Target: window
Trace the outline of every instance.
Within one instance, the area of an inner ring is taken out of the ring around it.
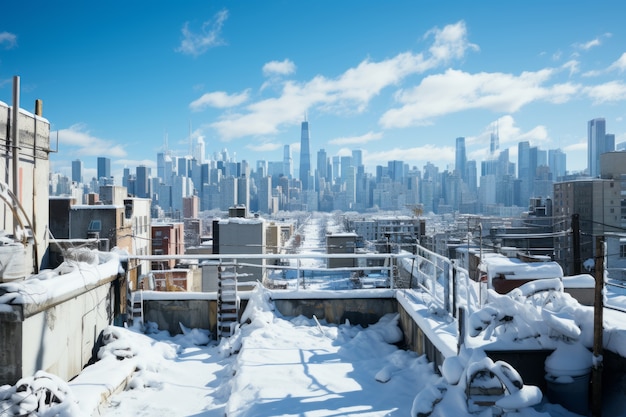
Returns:
[[[626,243],[620,243],[620,258],[626,258]]]
[[[88,232],[100,232],[101,230],[101,220],[91,220],[89,225],[88,228]]]

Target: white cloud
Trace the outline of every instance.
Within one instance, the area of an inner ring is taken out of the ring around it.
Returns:
[[[468,159],[483,160],[490,156],[490,148],[491,134],[498,132],[499,152],[509,148],[509,154],[511,158],[517,155],[517,146],[518,142],[529,141],[531,146],[538,146],[542,143],[547,143],[551,140],[547,128],[542,125],[538,125],[526,131],[517,125],[513,115],[506,115],[499,118],[485,127],[483,131],[477,136],[471,137],[466,137],[466,146],[468,146]],[[469,147],[474,148],[469,152]]]
[[[405,52],[388,59],[376,62],[367,59],[333,79],[321,76],[317,76],[307,82],[299,83],[291,80],[285,81],[278,97],[269,98],[248,105],[245,112],[226,114],[219,120],[211,125],[224,141],[250,135],[269,135],[278,133],[281,126],[297,124],[308,110],[315,106],[318,110],[339,114],[343,112],[363,112],[371,100],[379,94],[385,87],[398,84],[408,76],[430,70],[451,60],[461,58],[466,51],[476,49],[475,45],[470,44],[467,40],[467,31],[464,23],[460,22],[441,29],[435,29],[429,32],[435,39],[428,56],[418,53]]]
[[[296,68],[295,64],[289,59],[286,59],[282,61],[271,61],[265,64],[262,69],[265,76],[278,75],[289,75],[295,72]]]
[[[425,145],[423,146],[408,148],[396,148],[378,152],[369,152],[363,155],[365,165],[380,163],[378,162],[382,161],[401,160],[410,165],[414,165],[420,163],[432,162],[436,165],[444,165],[455,162],[455,148],[451,146],[446,146],[440,147],[432,145]]]
[[[205,21],[202,25],[201,31],[197,33],[192,32],[189,28],[189,22],[185,22],[182,29],[183,39],[180,45],[175,51],[189,55],[198,56],[204,53],[209,49],[213,47],[225,44],[221,37],[221,31],[224,23],[228,17],[228,10],[223,10],[215,14],[212,20]]]
[[[587,140],[585,139],[579,142],[568,145],[563,148],[563,151],[567,153],[579,151],[583,151],[586,152],[587,150]]]
[[[124,148],[113,140],[106,140],[92,136],[84,124],[75,124],[66,129],[62,129],[58,130],[59,148],[65,145],[79,148],[76,152],[79,156],[102,156],[119,158],[128,155]],[[56,135],[51,132],[51,137]]]
[[[433,60],[443,63],[446,63],[454,59],[459,59],[463,57],[468,49],[473,50],[480,50],[477,45],[469,43],[467,39],[467,30],[465,22],[461,21],[454,24],[446,26],[442,29],[435,28],[426,33],[425,38],[432,36],[435,38],[433,45],[429,48]]]
[[[489,126],[484,133],[486,135],[497,130],[500,144],[505,144],[509,143],[516,144],[525,141],[529,141],[532,146],[536,146],[540,142],[546,142],[549,138],[548,132],[546,127],[542,125],[538,125],[527,131],[523,131],[516,123],[515,119],[510,115],[505,115]]]
[[[579,91],[579,86],[568,83],[545,86],[556,70],[546,69],[534,72],[524,72],[518,76],[504,73],[482,73],[472,74],[450,69],[444,73],[430,76],[423,79],[420,85],[411,89],[398,91],[395,98],[403,106],[386,111],[379,121],[384,128],[397,128],[430,124],[433,118],[470,109],[485,109],[497,112],[515,112],[529,103],[540,100],[556,103],[566,102]]]
[[[611,81],[606,83],[594,86],[585,87],[582,92],[592,99],[595,105],[611,102],[626,100],[626,84],[620,81]]]
[[[204,94],[199,98],[193,101],[189,106],[192,111],[200,111],[208,107],[225,108],[237,106],[249,100],[249,89],[242,92],[237,94],[229,94],[225,92],[218,91]]]
[[[621,73],[626,69],[626,53],[624,53],[606,69],[598,70],[591,70],[584,73],[583,76],[588,77],[593,77],[605,74],[614,71]]]
[[[128,167],[132,167],[145,166],[151,168],[156,168],[157,166],[155,161],[150,159],[135,160],[133,159],[113,159],[112,163],[123,168]]]
[[[5,49],[11,49],[17,46],[17,36],[14,34],[4,31],[6,32],[0,32],[0,46],[1,46]]]
[[[587,51],[595,47],[602,45],[602,38],[609,38],[613,35],[610,33],[606,33],[589,41],[581,43],[577,43],[572,46],[577,49]]]
[[[597,46],[601,45],[601,42],[599,38],[594,39],[584,43],[580,43],[573,45],[578,49],[585,50],[585,51]]]
[[[383,138],[382,132],[370,132],[360,136],[348,137],[338,138],[328,141],[329,144],[336,145],[363,144],[370,142],[379,140]]]
[[[275,151],[282,148],[283,146],[282,144],[278,143],[266,142],[268,143],[263,143],[256,145],[254,145],[250,144],[245,147],[256,152],[260,152]]]
[[[615,70],[620,72],[620,73],[624,71],[626,68],[626,53],[623,53],[618,60],[614,62],[608,67],[608,71],[612,71]]]
[[[578,60],[572,59],[562,65],[561,67],[569,71],[569,75],[571,76],[579,72],[580,63]]]

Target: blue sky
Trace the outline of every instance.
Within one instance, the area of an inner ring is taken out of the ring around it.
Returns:
[[[318,149],[324,148],[331,157],[362,148],[367,170],[396,158],[420,169],[429,161],[442,168],[454,163],[455,137],[466,137],[469,158],[480,161],[487,156],[490,134],[498,125],[501,149],[511,147],[511,161],[516,162],[518,141],[527,140],[543,149],[561,148],[568,154],[568,170],[585,170],[587,120],[604,116],[608,132],[616,134],[616,142],[626,141],[626,79],[626,44],[625,5],[619,1],[479,1],[180,1],[40,1],[4,3],[0,19],[0,102],[12,103],[12,76],[21,76],[21,107],[33,111],[35,99],[42,99],[44,116],[50,121],[53,139],[59,138],[59,153],[51,154],[52,170],[70,175],[71,160],[83,159],[87,176],[95,175],[96,156],[111,157],[114,174],[141,164],[153,166],[167,136],[169,149],[178,157],[189,153],[189,137],[203,136],[208,154],[225,148],[239,160],[282,160],[283,145],[291,143],[294,160],[298,164],[300,125],[305,115],[310,122],[312,166]]]

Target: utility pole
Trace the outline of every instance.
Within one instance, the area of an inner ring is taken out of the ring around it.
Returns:
[[[602,378],[603,362],[602,358],[603,352],[603,295],[602,295],[604,280],[604,236],[596,236],[595,263],[595,271],[594,316],[593,352],[592,373],[592,382],[591,386],[592,390],[591,404],[593,417],[600,417],[602,408]]]
[[[580,244],[580,234],[579,213],[573,214],[571,219],[572,237],[572,245],[574,254],[573,261],[574,262],[573,269],[574,275],[581,275],[581,269]]]

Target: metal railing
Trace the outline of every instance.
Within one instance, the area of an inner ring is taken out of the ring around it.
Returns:
[[[348,277],[355,274],[377,271],[388,277],[388,288],[399,288],[396,273],[409,277],[408,284],[404,282],[400,287],[410,289],[418,289],[429,294],[440,309],[445,310],[450,316],[457,317],[458,306],[464,306],[471,314],[479,305],[476,284],[470,278],[467,270],[458,266],[455,262],[443,256],[417,245],[414,254],[409,252],[389,253],[352,253],[330,254],[321,253],[277,254],[204,254],[182,255],[131,255],[128,259],[156,261],[163,261],[173,259],[180,261],[197,261],[199,266],[206,262],[237,262],[238,267],[261,268],[258,281],[263,282],[269,271],[290,271],[291,276],[295,275],[295,285],[296,289],[309,287],[315,282],[314,277],[322,282],[326,276],[329,282],[343,274]],[[326,266],[329,259],[355,259],[354,265],[362,263],[360,266],[331,268]],[[368,263],[379,263],[375,265],[365,265]],[[330,289],[337,289],[331,285]],[[317,261],[311,264],[311,260]]]

